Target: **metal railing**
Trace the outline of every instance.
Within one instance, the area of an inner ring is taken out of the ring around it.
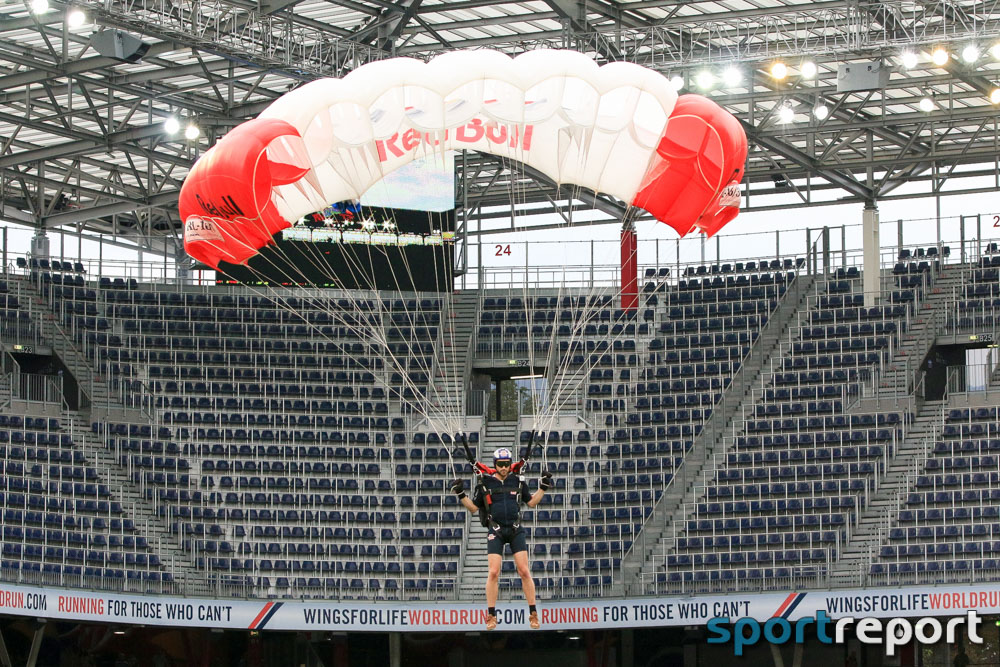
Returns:
[[[945,398],[961,395],[966,396],[977,394],[985,394],[993,388],[994,381],[1000,368],[1000,355],[996,355],[992,349],[988,353],[986,363],[959,365],[948,365],[947,372]]]

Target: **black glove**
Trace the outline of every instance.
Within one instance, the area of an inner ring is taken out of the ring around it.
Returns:
[[[547,471],[542,472],[541,477],[539,481],[539,488],[544,491],[547,491],[552,488],[553,484],[552,477],[552,472],[545,470]]]
[[[465,489],[463,480],[459,479],[455,479],[452,483],[450,488],[453,493],[456,494],[459,499],[466,497]]]

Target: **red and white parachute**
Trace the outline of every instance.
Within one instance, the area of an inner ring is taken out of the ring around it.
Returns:
[[[244,262],[276,232],[304,216],[336,202],[357,198],[390,172],[415,159],[447,150],[468,149],[494,154],[529,165],[555,181],[604,193],[648,211],[683,235],[697,228],[711,235],[738,213],[739,191],[747,149],[744,131],[734,117],[706,98],[688,94],[679,99],[663,75],[635,64],[615,63],[599,66],[585,55],[570,51],[537,50],[512,58],[494,51],[450,52],[426,63],[402,57],[368,64],[339,79],[319,79],[283,96],[259,116],[228,133],[195,164],[181,190],[180,213],[185,225],[185,247],[189,254],[215,267],[219,261]]]

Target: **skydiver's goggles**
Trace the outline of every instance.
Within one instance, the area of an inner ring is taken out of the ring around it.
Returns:
[[[499,460],[494,462],[494,465],[496,468],[509,467],[511,466],[511,461],[509,460]]]

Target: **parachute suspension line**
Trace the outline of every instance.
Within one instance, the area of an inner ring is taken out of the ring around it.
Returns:
[[[415,400],[423,403],[424,409],[420,411],[427,420],[429,428],[440,433],[457,431],[457,419],[443,406],[431,404],[431,396],[421,394],[415,384],[411,383],[411,388],[414,392]],[[398,371],[405,381],[410,382],[407,358],[410,360],[410,368],[414,367],[411,363],[416,360],[417,368],[425,373],[433,384],[434,380],[434,355],[425,356],[420,348],[419,353],[400,360],[390,348],[388,353],[392,356]],[[413,284],[415,272],[406,253],[401,253],[402,270],[389,261],[388,254],[381,247],[375,247],[374,251],[383,253],[390,276],[397,292],[402,293],[401,274],[409,277],[408,284]],[[356,282],[361,283],[359,276],[368,275],[359,262],[353,259],[351,253],[344,253],[348,260],[348,266]],[[383,321],[402,314],[411,327],[417,327],[417,311],[411,312],[404,308],[403,313],[383,313]],[[447,306],[444,310],[450,310],[450,291],[439,294],[439,300]],[[437,262],[432,262],[437,279],[440,284],[440,277],[437,273]],[[373,246],[365,246],[370,256],[373,250]],[[384,336],[383,340],[388,350],[388,336]],[[442,242],[441,253],[445,254],[445,247]],[[443,327],[445,322],[440,322],[438,326]],[[451,331],[453,349],[454,338]],[[396,221],[394,213],[392,220]]]
[[[410,370],[407,366],[407,359],[416,359],[418,364],[422,364],[422,355],[408,355],[398,356],[392,349],[393,344],[389,341],[387,321],[392,321],[392,313],[386,310],[384,300],[380,295],[373,282],[369,282],[368,276],[375,277],[370,269],[373,265],[371,260],[373,246],[360,246],[368,255],[368,271],[361,260],[346,247],[343,254],[346,265],[354,282],[359,285],[366,284],[372,293],[372,302],[378,304],[378,316],[381,326],[374,329],[376,341],[384,348],[386,357],[392,362],[392,367],[400,376],[404,387],[408,387],[414,394],[413,405],[427,420],[429,426],[435,430],[439,430],[438,419],[434,409],[425,400],[421,400],[421,393],[419,388],[409,375]],[[394,284],[398,292],[402,292],[399,278],[393,265],[388,262],[388,255],[379,247],[375,252],[382,252],[388,266]],[[417,367],[431,375],[429,367],[419,365]],[[359,313],[359,318],[372,318],[372,313],[367,314]],[[415,313],[408,322],[415,327]],[[400,400],[406,400],[400,395]],[[331,272],[330,277],[335,278]],[[424,407],[420,408],[421,403]]]
[[[343,310],[329,307],[330,297],[318,297],[313,303],[329,316],[338,326],[342,326],[352,332],[361,340],[374,339],[376,345],[371,349],[378,356],[385,356],[398,364],[398,360],[388,347],[388,341],[382,329],[360,325],[355,322],[370,322],[360,308],[355,309],[357,316],[353,321]],[[268,300],[297,317],[301,318],[301,314],[289,306],[284,298],[272,286],[270,295],[257,291],[250,285],[251,290],[257,293],[262,298]],[[391,383],[379,377],[378,367],[372,368],[372,374],[391,398],[395,390]],[[331,338],[313,323],[306,321],[324,340],[338,345],[342,340]],[[404,386],[408,385],[415,396],[419,395],[418,387],[403,370],[402,375]],[[280,273],[284,274],[292,282],[296,282],[276,264],[266,257],[267,253],[262,253],[266,260]],[[430,424],[435,420],[434,416],[417,407]],[[248,267],[263,283],[267,282],[265,274],[260,273],[248,266]]]
[[[533,320],[527,315],[534,311],[527,306],[532,300],[530,286],[531,280],[530,269],[529,236],[526,226],[522,226],[525,256],[524,279],[521,285],[521,299],[524,306],[527,343],[528,366],[530,370],[528,393],[532,410],[529,442],[526,452],[522,459],[525,463],[532,453],[536,432],[543,427],[539,420],[544,421],[549,399],[547,383],[547,369],[543,370],[544,383],[539,383],[535,375],[537,349],[533,331]],[[509,175],[509,187],[512,219],[511,224],[512,228],[517,229],[516,211],[527,202],[526,184],[522,184],[522,175],[520,167],[524,162],[523,151],[516,154],[517,159],[511,159],[507,165]],[[546,455],[543,448],[542,469],[546,464]],[[545,393],[540,395],[541,386],[545,388]]]
[[[431,356],[426,371],[435,387],[436,398],[440,400],[442,396],[436,389],[439,384],[434,373],[437,358],[443,362],[440,371],[441,383],[445,388],[443,396],[446,405],[439,407],[448,432],[453,436],[462,426],[464,411],[464,403],[461,399],[462,390],[459,386],[454,389],[459,395],[453,395],[453,391],[444,374],[443,368],[449,349],[453,355],[456,351],[454,323],[451,319],[454,311],[453,290],[453,277],[445,264],[447,258],[447,244],[442,240],[440,247],[441,264],[447,274],[440,276],[438,262],[432,262],[436,285],[442,285],[447,277],[448,289],[444,292],[438,293],[442,304],[438,338],[440,346],[435,355]],[[412,279],[415,270],[410,265],[410,260],[404,253],[402,259],[404,267]],[[438,226],[443,232],[444,228],[443,222],[444,216],[434,212],[428,212],[428,220],[432,222],[435,215],[441,216],[438,220]],[[447,405],[457,406],[455,411],[448,411]],[[433,234],[433,225],[428,231]],[[432,398],[428,396],[428,401]]]
[[[443,365],[447,360],[448,349],[454,355],[457,351],[453,317],[454,311],[454,277],[444,260],[448,259],[447,254],[447,245],[443,240],[440,246],[441,264],[447,274],[440,276],[438,262],[432,262],[436,285],[441,285],[446,278],[449,287],[445,292],[439,293],[443,305],[439,333],[441,347],[438,354],[431,358],[428,374],[432,379],[432,383],[437,384],[434,374],[435,359],[440,358]],[[452,435],[461,429],[464,419],[464,401],[461,400],[464,394],[463,386],[455,387],[454,392],[441,368],[441,383],[445,387],[444,394],[445,403],[456,406],[456,411],[449,412],[444,406],[441,411],[445,416],[448,430]],[[443,217],[440,213],[428,212],[428,219],[432,220],[434,215],[439,215],[438,227],[444,232]],[[403,254],[403,263],[410,276],[414,275],[408,258]],[[435,392],[439,401],[441,397],[440,392]],[[429,232],[433,233],[433,225]]]
[[[414,402],[424,406],[420,413],[426,418],[429,429],[440,432],[447,428],[447,416],[437,407],[431,404],[430,397],[425,394],[427,387],[423,393],[410,376],[411,367],[408,367],[411,360],[417,359],[417,368],[425,372],[430,381],[432,373],[432,361],[425,364],[423,350],[418,342],[416,353],[411,355],[403,353],[398,354],[392,350],[388,338],[385,321],[395,322],[392,318],[394,314],[384,310],[384,302],[380,297],[378,301],[380,308],[380,318],[383,323],[382,340],[404,384],[409,384],[414,396]],[[399,277],[393,264],[388,264],[388,256],[386,255],[387,262],[391,278],[398,292],[401,292]],[[404,306],[404,316],[411,326],[416,327],[415,312],[412,316],[408,315]],[[409,347],[409,342],[399,344]],[[367,247],[369,254],[372,252],[371,247]]]
[[[383,336],[375,338],[384,348],[384,354],[393,361],[393,365],[405,384],[414,392],[415,401],[419,403],[421,394],[416,384],[410,380],[405,364],[400,362],[389,346],[388,338],[383,330],[377,330]],[[302,255],[320,274],[335,282],[336,276],[313,244],[303,244],[305,249]],[[355,283],[360,285],[368,283],[369,288],[374,291],[374,285],[364,277],[372,273],[366,272],[352,252],[344,251],[345,263]],[[440,431],[452,430],[448,415],[435,415],[433,407],[428,405],[423,408],[414,406],[427,420],[432,429]],[[333,320],[356,331],[357,327],[348,321],[341,309],[323,308]],[[261,253],[269,264],[292,283],[300,282],[300,278],[292,277],[268,257],[271,251]],[[276,244],[272,251],[284,260],[287,267],[295,266],[296,262]],[[392,264],[388,263],[388,256],[385,255],[392,277],[398,291],[402,292],[399,279]],[[412,278],[413,274],[404,253],[403,258],[407,274]],[[248,267],[262,282],[267,283],[266,277],[248,266]],[[430,366],[418,366],[430,376],[432,375]],[[357,316],[360,321],[370,316],[359,311]],[[413,355],[418,364],[422,364],[423,355]],[[443,426],[438,423],[438,417],[444,417],[446,422]],[[360,338],[367,338],[366,332],[357,332]],[[381,301],[376,292],[373,296],[373,300]],[[367,247],[370,265],[371,247]],[[394,393],[391,387],[386,387],[390,393]],[[411,325],[415,325],[415,321],[411,320]]]

